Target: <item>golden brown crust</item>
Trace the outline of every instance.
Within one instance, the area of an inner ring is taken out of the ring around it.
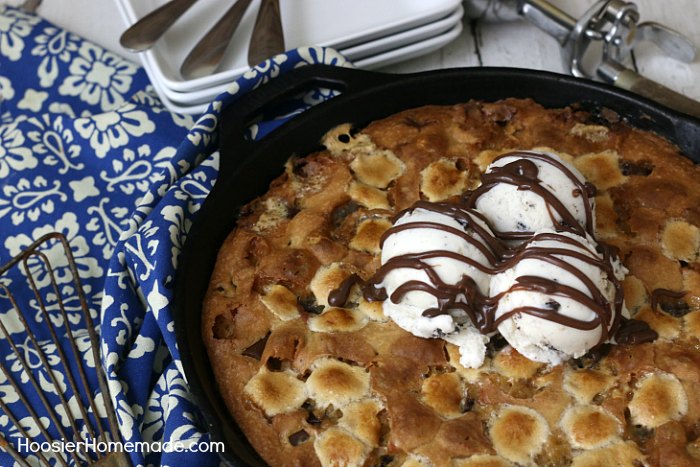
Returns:
[[[324,139],[326,150],[288,162],[284,174],[274,181],[267,194],[247,205],[238,226],[222,246],[203,308],[203,336],[224,401],[255,448],[271,465],[699,465],[700,454],[700,255],[700,170],[663,139],[631,128],[618,121],[601,122],[574,108],[547,110],[528,100],[510,99],[496,103],[469,102],[461,105],[412,109],[373,123],[355,135],[345,125],[332,130]],[[394,213],[421,199],[442,200],[474,188],[488,163],[506,150],[548,148],[573,163],[597,187],[596,206],[598,236],[616,247],[630,273],[624,283],[628,308],[661,335],[655,343],[613,347],[603,358],[584,358],[553,368],[527,360],[512,349],[493,341],[481,369],[463,369],[456,348],[438,339],[421,339],[406,333],[384,317],[380,305],[366,302],[354,288],[347,309],[328,305],[328,293],[352,273],[368,279],[379,265],[379,239]],[[682,299],[652,295],[657,288],[688,292]]]

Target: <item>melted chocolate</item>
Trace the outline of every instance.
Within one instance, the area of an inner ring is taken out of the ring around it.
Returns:
[[[328,298],[328,302],[331,306],[338,307],[345,306],[349,297],[352,287],[357,284],[360,285],[364,285],[364,282],[357,274],[353,273],[344,280],[340,287],[330,292]]]
[[[589,368],[594,366],[603,358],[608,355],[611,349],[612,345],[608,343],[604,343],[595,346],[589,350],[586,354],[581,357],[575,359],[571,362],[579,368]]]
[[[687,292],[685,291],[675,291],[667,289],[662,288],[658,288],[653,290],[651,296],[651,306],[654,311],[658,311],[658,307],[661,302],[664,298],[668,298],[676,300],[683,298]]]
[[[615,276],[613,266],[618,251],[612,246],[599,242],[597,252],[589,249],[576,238],[593,235],[593,219],[591,199],[595,194],[595,187],[578,179],[566,166],[546,155],[533,152],[518,152],[500,156],[505,157],[516,155],[522,158],[497,168],[482,176],[482,185],[457,203],[433,203],[421,201],[394,216],[394,226],[385,232],[380,241],[381,247],[391,235],[414,229],[431,229],[449,233],[467,242],[478,250],[486,260],[486,264],[451,251],[437,250],[406,254],[391,258],[365,283],[354,273],[329,295],[329,303],[334,306],[343,306],[347,300],[352,286],[362,284],[364,298],[369,301],[389,300],[398,304],[407,293],[418,291],[430,294],[436,299],[437,306],[423,311],[423,316],[434,317],[459,310],[463,311],[479,331],[485,334],[496,332],[499,324],[517,314],[527,314],[572,328],[586,331],[600,327],[602,331],[597,346],[613,338],[620,344],[646,342],[656,339],[657,334],[642,321],[622,319],[623,294],[621,285]],[[482,215],[472,208],[479,197],[501,182],[517,186],[519,190],[530,190],[543,197],[556,231],[575,234],[575,239],[562,233],[502,232],[492,234],[482,225],[488,225]],[[523,259],[536,259],[550,264],[576,277],[584,286],[584,290],[563,285],[555,280],[537,276],[520,276],[508,290],[490,297],[482,293],[472,278],[466,275],[456,284],[444,283],[429,260],[436,258],[446,258],[457,261],[490,275],[494,275],[513,267]],[[585,226],[581,226],[575,218],[557,198],[543,186],[538,178],[538,168],[532,159],[554,165],[571,180],[575,187],[572,195],[583,197],[586,220]],[[566,298],[577,302],[594,313],[594,318],[586,322],[560,313],[561,304],[553,300],[548,301],[543,308],[532,306],[517,307],[496,317],[500,299],[511,292],[520,290],[540,292],[549,296]],[[430,281],[411,280],[402,284],[389,296],[381,285],[387,275],[397,269],[422,270]],[[400,218],[416,209],[421,209],[448,216],[461,225],[464,230],[435,222],[408,222],[396,225]],[[614,287],[615,292],[613,301],[608,300],[593,280],[574,265],[576,261],[588,264],[602,271]],[[573,249],[531,245],[537,241],[553,241],[573,247]],[[500,240],[517,240],[530,240],[515,248],[506,248]]]
[[[634,319],[623,319],[620,327],[615,337],[618,344],[626,345],[635,344],[639,344],[647,342],[652,342],[658,338],[658,333],[650,328],[646,322]]]
[[[478,198],[498,185],[505,184],[516,186],[519,191],[531,191],[543,199],[556,231],[567,231],[584,236],[586,232],[593,236],[593,216],[591,198],[595,196],[595,187],[589,183],[581,182],[574,173],[558,160],[541,153],[529,151],[519,151],[505,154],[496,158],[494,162],[503,158],[516,156],[518,159],[501,167],[492,167],[491,171],[482,175],[482,184],[466,196],[466,203],[468,207],[474,207]],[[585,212],[585,225],[581,225],[574,216],[552,192],[542,185],[542,181],[538,178],[539,170],[533,160],[540,161],[554,166],[571,181],[575,187],[572,193],[574,197],[582,196],[582,202]],[[526,240],[532,236],[534,232],[511,231],[509,232],[494,232],[496,236],[502,240]]]
[[[410,209],[399,213],[396,220],[413,209],[421,209],[450,217],[465,229],[460,229],[434,222],[408,222],[389,228],[382,237],[381,246],[390,235],[413,229],[431,229],[449,233],[458,237],[476,248],[486,260],[486,266],[473,258],[467,257],[451,251],[439,250],[413,254],[408,254],[393,258],[386,262],[365,287],[365,299],[372,301],[385,294],[378,286],[392,270],[404,268],[423,270],[429,277],[430,283],[419,281],[410,281],[403,284],[395,290],[389,298],[397,304],[406,293],[413,291],[421,291],[431,294],[436,298],[438,306],[424,311],[424,316],[432,317],[447,313],[451,310],[459,309],[466,313],[474,324],[479,328],[489,325],[484,320],[485,315],[477,311],[484,300],[472,278],[466,275],[456,284],[444,283],[431,265],[429,260],[437,258],[445,258],[461,262],[485,273],[492,274],[507,251],[485,226],[487,221],[476,211],[454,203],[434,203],[419,201]]]
[[[488,265],[483,265],[473,259],[447,251],[433,251],[403,255],[388,260],[368,283],[375,289],[389,273],[396,269],[418,269],[425,272],[431,282],[408,281],[399,286],[388,298],[397,304],[408,292],[419,291],[431,294],[436,298],[438,306],[424,311],[422,316],[433,317],[458,309],[465,312],[478,330],[485,334],[495,332],[500,323],[519,313],[527,314],[581,330],[591,330],[601,326],[601,343],[609,338],[608,329],[615,332],[621,313],[623,300],[621,284],[615,278],[611,263],[599,258],[593,251],[583,252],[577,249],[534,247],[524,245],[513,250],[501,249],[501,258]],[[584,284],[588,294],[550,279],[534,276],[520,276],[511,288],[493,297],[482,295],[472,278],[465,276],[456,284],[446,284],[426,260],[439,257],[454,259],[493,275],[512,267],[519,261],[530,258],[549,263],[571,274]],[[578,320],[559,313],[559,307],[518,307],[496,318],[498,303],[503,296],[517,290],[538,291],[548,295],[564,297],[577,301],[594,312],[596,316],[592,321]],[[603,270],[615,287],[615,299],[611,304],[591,279],[564,258],[575,259]],[[559,233],[542,233],[533,237],[532,241],[554,241],[580,248],[586,248],[575,239]],[[411,222],[389,229],[387,237]],[[475,240],[465,232],[461,232],[461,236]],[[374,297],[365,293],[365,298],[371,301]],[[425,228],[424,223],[415,223],[421,228]]]
[[[398,213],[393,219],[393,223],[408,213],[416,209],[421,209],[449,216],[455,220],[466,229],[461,230],[438,223],[428,222],[411,222],[389,228],[380,239],[380,248],[389,236],[405,230],[411,230],[417,228],[428,228],[447,232],[457,236],[476,247],[493,265],[498,261],[497,255],[504,253],[504,248],[498,240],[486,229],[481,226],[475,219],[488,226],[488,222],[481,213],[471,208],[467,208],[465,205],[445,202],[436,202],[418,201],[412,207]],[[467,226],[475,235],[470,235],[466,231]]]
[[[526,248],[524,244],[514,255],[499,265],[496,273],[512,267],[519,261],[530,258],[546,262],[573,275],[583,284],[588,293],[566,286],[556,281],[536,276],[520,276],[510,289],[490,299],[497,302],[502,296],[515,290],[528,290],[540,292],[547,295],[564,297],[578,302],[595,313],[596,317],[590,321],[581,321],[559,313],[559,306],[546,308],[520,307],[510,311],[494,322],[495,326],[517,313],[525,313],[569,327],[582,330],[591,330],[601,325],[602,332],[600,342],[606,341],[609,337],[607,330],[614,332],[617,328],[623,305],[623,297],[621,284],[615,278],[612,264],[604,259],[600,259],[595,253],[589,250],[585,252],[563,248],[549,248],[538,246]],[[568,258],[583,262],[602,270],[615,287],[615,297],[611,304],[593,281],[577,268],[564,258]],[[573,238],[557,233],[541,233],[532,238],[532,241],[554,241],[585,250],[585,246]],[[489,332],[496,331],[492,328]]]

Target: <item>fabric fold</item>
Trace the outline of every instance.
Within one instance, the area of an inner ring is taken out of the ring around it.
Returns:
[[[209,441],[181,368],[171,307],[178,256],[197,213],[218,176],[217,126],[220,112],[250,90],[296,67],[316,63],[350,67],[344,58],[334,50],[312,47],[290,51],[255,67],[231,84],[227,91],[215,99],[198,119],[170,113],[162,106],[141,67],[36,17],[9,7],[0,7],[0,18],[7,27],[0,30],[0,40],[11,47],[0,47],[0,220],[0,263],[6,262],[39,235],[52,230],[66,234],[76,260],[93,319],[100,324],[102,357],[123,441],[196,444]],[[156,449],[130,453],[133,465],[216,465],[220,459],[216,453],[194,452],[160,452]],[[256,128],[255,137],[259,138],[282,122],[315,103],[331,98],[335,94],[317,90],[289,102],[275,117]],[[0,417],[0,429],[11,442],[18,437],[6,417]],[[0,344],[0,348],[18,383],[22,372],[12,366],[6,344]],[[0,319],[12,319],[9,304],[0,302]],[[0,465],[14,465],[4,452],[0,457]],[[11,397],[10,409],[19,410],[20,402]],[[0,391],[9,391],[7,381],[0,381]],[[81,322],[75,322],[72,329],[80,330]],[[49,424],[49,434],[59,435]]]

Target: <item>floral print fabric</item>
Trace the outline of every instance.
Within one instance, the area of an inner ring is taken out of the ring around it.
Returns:
[[[220,110],[251,89],[295,67],[310,63],[347,65],[342,56],[328,49],[304,48],[277,57],[251,70],[232,84],[199,118],[173,114],[163,108],[141,67],[21,10],[0,6],[0,265],[47,232],[63,232],[70,244],[92,317],[100,326],[102,358],[123,441],[203,443],[208,440],[181,369],[170,306],[178,256],[193,219],[216,180],[218,168],[217,123]],[[69,326],[76,332],[82,356],[88,365],[94,365],[77,307],[68,307],[68,323],[54,310],[59,296],[49,290],[51,279],[36,268],[37,285],[44,295],[50,319],[58,328]],[[192,452],[172,453],[154,451],[130,453],[133,465],[218,465],[217,454]],[[35,351],[21,329],[12,325],[14,314],[7,300],[0,300],[0,320],[10,323],[8,330],[27,355]],[[0,371],[0,396],[28,427],[30,420],[4,374]],[[0,342],[0,358],[18,384],[27,385],[28,378],[4,341]],[[61,434],[73,435],[65,416],[55,422],[44,416],[48,432],[60,440]],[[55,272],[61,293],[73,293],[67,264],[59,262]],[[292,104],[299,110],[333,95],[319,90]],[[20,435],[0,410],[0,432],[14,444]],[[51,344],[41,341],[62,389],[65,384]],[[46,382],[48,374],[38,362],[34,368]],[[279,123],[258,127],[257,138]],[[2,452],[0,465],[14,465],[11,458]],[[0,280],[0,284],[12,286],[9,282],[27,280],[21,277]],[[43,438],[37,427],[29,427],[29,435]],[[47,394],[50,401],[57,404],[60,394]],[[44,318],[36,311],[36,322]],[[41,383],[47,393],[53,389]]]

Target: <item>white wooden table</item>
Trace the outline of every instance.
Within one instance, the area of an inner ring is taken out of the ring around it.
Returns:
[[[463,32],[456,40],[439,51],[402,63],[385,67],[381,70],[398,73],[462,66],[508,66],[565,72],[560,56],[560,47],[553,38],[524,21],[494,23],[475,21],[465,18]],[[118,45],[118,39],[125,26],[113,0],[44,0],[37,10],[40,15],[113,51],[133,59]],[[700,100],[700,58],[689,64],[681,63],[667,57],[653,45],[640,47],[636,52],[636,65],[640,73],[692,98]],[[700,48],[700,0],[636,0],[643,21],[653,20],[674,28],[690,38]],[[595,0],[550,0],[556,5],[576,17],[583,13]],[[0,0],[0,3],[17,4],[23,0]]]
[[[553,71],[562,73],[566,72],[561,59],[561,50],[555,39],[526,22],[475,23],[465,18],[465,28],[458,39],[441,50],[429,55],[393,66],[387,67],[387,71],[402,72],[461,66],[509,66]],[[637,70],[643,75],[659,82],[672,89],[696,100],[700,100],[700,55],[693,63],[687,64],[668,58],[656,46],[644,43],[635,52]],[[638,5],[642,21],[655,21],[673,28],[687,36],[700,49],[700,0],[632,0]],[[571,15],[578,18],[596,0],[549,0]]]

